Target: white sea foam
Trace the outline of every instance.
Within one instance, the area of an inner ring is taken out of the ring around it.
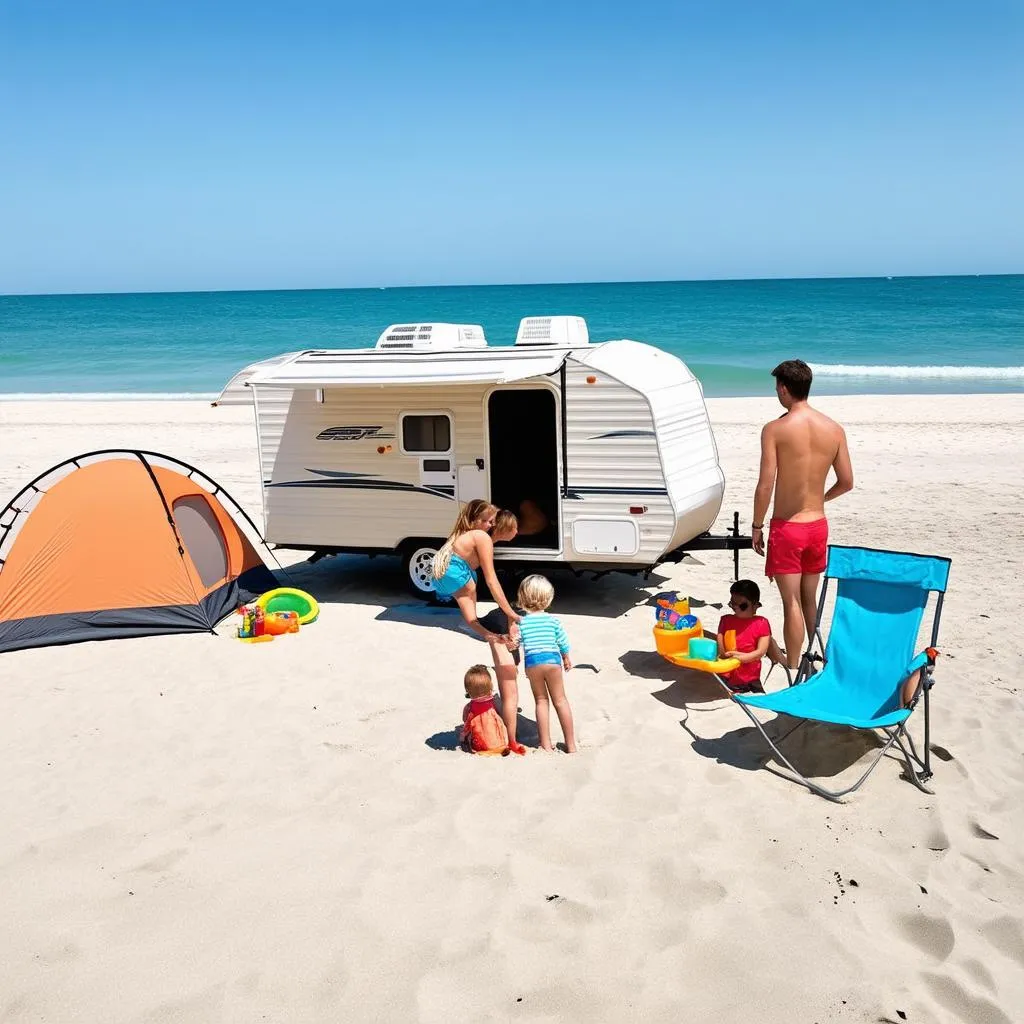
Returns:
[[[48,392],[36,393],[23,392],[19,393],[0,393],[0,401],[181,401],[189,400],[198,401],[213,401],[218,397],[218,393],[170,392],[166,393],[148,392]]]
[[[1024,366],[1011,366],[893,365],[812,364],[811,369],[816,376],[834,377],[913,378],[949,379],[1001,379],[1024,380]]]

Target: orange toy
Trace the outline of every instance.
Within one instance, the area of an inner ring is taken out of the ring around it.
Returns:
[[[294,611],[283,611],[281,612],[267,612],[264,621],[264,633],[272,635],[281,635],[287,633],[297,633],[300,628],[298,613]]]
[[[668,659],[675,655],[687,653],[690,638],[699,638],[703,636],[703,628],[699,620],[695,620],[696,624],[686,628],[677,628],[667,629],[657,624],[653,629],[657,652]]]

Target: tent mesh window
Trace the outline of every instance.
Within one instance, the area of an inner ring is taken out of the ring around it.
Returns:
[[[205,588],[213,587],[228,575],[228,553],[223,535],[214,513],[206,499],[197,495],[181,497],[174,502],[172,510],[181,539]]]

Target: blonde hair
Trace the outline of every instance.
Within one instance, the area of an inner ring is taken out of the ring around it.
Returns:
[[[537,612],[546,610],[552,602],[554,597],[554,587],[546,577],[535,574],[527,577],[522,581],[518,591],[517,602],[522,609],[527,612]]]
[[[435,579],[441,579],[446,573],[450,563],[455,540],[463,534],[474,528],[473,524],[479,520],[497,512],[497,507],[483,499],[473,499],[462,507],[451,532],[445,543],[435,555],[432,564],[432,574]]]
[[[492,681],[489,669],[480,663],[472,666],[465,672],[464,683],[466,695],[472,699],[477,699],[490,696],[493,691]]]
[[[510,533],[514,535],[518,532],[518,520],[515,514],[508,510],[498,510],[496,514],[492,534],[506,534]]]

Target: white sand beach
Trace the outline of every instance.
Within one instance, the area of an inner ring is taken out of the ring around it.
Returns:
[[[577,664],[568,681],[581,753],[477,759],[449,748],[463,703],[462,672],[488,649],[407,597],[397,561],[344,556],[297,568],[294,580],[323,600],[319,622],[269,645],[240,645],[228,619],[219,633],[126,640],[0,654],[0,1022],[74,1024],[249,1022],[706,1022],[721,1024],[868,1022],[1007,1024],[1024,1019],[1024,657],[1012,625],[1024,601],[1024,395],[817,398],[815,404],[847,425],[857,487],[829,508],[834,541],[951,556],[953,563],[933,699],[934,797],[911,786],[896,759],[885,759],[862,790],[835,805],[760,767],[770,751],[712,681],[677,670],[653,654],[651,595],[672,588],[691,595],[711,629],[728,594],[732,559],[719,552],[667,568],[650,579],[552,577]],[[258,521],[260,504],[252,411],[178,402],[0,402],[0,501],[57,460],[107,445],[150,447],[193,463],[222,483]],[[737,509],[749,524],[761,424],[779,411],[773,399],[708,401],[728,485],[720,529]],[[846,730],[807,727],[789,749],[799,766],[825,779],[850,768],[869,748]],[[762,583],[766,615],[781,636],[781,608],[756,555],[744,552],[740,570]]]

